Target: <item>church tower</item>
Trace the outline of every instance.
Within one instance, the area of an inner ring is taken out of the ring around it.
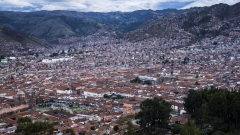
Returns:
[[[25,98],[26,96],[24,92],[20,90],[17,92],[17,101],[19,105],[26,103],[25,102]]]
[[[36,97],[35,92],[28,92],[30,93],[26,94],[26,96],[25,100],[27,104],[28,104],[30,109],[34,111],[36,110]]]

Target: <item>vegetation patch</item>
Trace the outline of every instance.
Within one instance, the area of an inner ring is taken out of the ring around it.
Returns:
[[[151,80],[142,80],[138,77],[135,78],[129,82],[134,83],[139,83],[145,85],[145,84],[148,85],[152,85],[153,84]]]

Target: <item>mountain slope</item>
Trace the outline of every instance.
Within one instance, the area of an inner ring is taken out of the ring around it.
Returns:
[[[0,54],[3,55],[12,55],[25,54],[32,53],[36,52],[34,50],[46,48],[50,48],[52,47],[48,44],[36,38],[30,37],[16,31],[11,29],[11,28],[4,26],[0,26]],[[31,49],[31,51],[28,50]]]
[[[178,15],[184,13],[195,10],[195,8],[191,8],[193,9],[183,10],[170,9],[160,10],[155,10],[157,11],[149,10],[141,10],[130,12],[119,12],[101,13],[97,13],[93,12],[87,13],[83,13],[84,17],[93,19],[93,20],[107,24],[114,25],[120,27],[124,33],[127,32],[138,29],[145,25],[146,25],[154,20],[158,19],[164,16]]]
[[[0,24],[29,35],[32,36],[49,41],[49,42],[56,43],[57,39],[66,37],[70,36],[81,37],[88,36],[96,33],[100,31],[104,31],[108,33],[114,32],[118,34],[127,32],[138,29],[154,20],[158,19],[165,16],[175,15],[188,12],[190,10],[184,10],[168,9],[166,10],[153,11],[151,10],[142,10],[131,12],[116,12],[104,13],[88,12],[62,11],[42,11],[25,13],[21,12],[0,12]]]
[[[0,18],[5,18],[0,20],[4,20],[7,19],[11,21],[7,22],[8,23],[0,22],[3,25],[10,27],[13,29],[41,39],[45,39],[47,41],[57,41],[57,38],[61,38],[71,36],[85,36],[93,34],[97,32],[98,30],[103,29],[108,29],[113,30],[109,26],[102,24],[96,22],[88,19],[84,19],[72,18],[65,16],[46,16],[40,17],[36,15],[37,16],[30,17],[26,16],[22,17],[23,16],[16,15],[15,19],[10,19],[13,17],[8,17],[8,14],[3,14],[5,15],[0,15]]]
[[[164,17],[155,21],[144,27],[140,29],[131,32],[125,35],[125,39],[132,41],[138,41],[145,40],[149,38],[166,38],[175,39],[177,38],[182,39],[187,38],[185,39],[190,39],[184,44],[191,44],[199,41],[204,38],[208,38],[215,37],[220,36],[218,35],[228,36],[231,31],[239,27],[240,17],[240,13],[239,11],[240,7],[240,3],[231,6],[224,4],[218,4],[210,7],[206,7],[200,8],[198,10],[177,16],[168,17]]]

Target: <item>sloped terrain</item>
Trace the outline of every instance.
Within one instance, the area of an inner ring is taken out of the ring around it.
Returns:
[[[57,41],[57,38],[61,38],[71,36],[85,36],[90,35],[95,33],[99,30],[103,28],[104,29],[108,29],[109,27],[110,26],[105,26],[96,22],[89,20],[85,19],[81,19],[71,18],[64,16],[56,16],[32,17],[23,17],[18,16],[17,19],[12,19],[14,20],[7,22],[9,23],[3,23],[1,24],[12,28],[13,29],[29,35],[35,37],[51,42]]]
[[[30,37],[26,35],[11,29],[11,28],[4,26],[0,26],[0,51],[1,55],[11,55],[24,54],[33,53],[35,49],[47,48],[51,48],[51,45],[48,44],[36,38]]]
[[[47,41],[53,43],[57,43],[57,38],[72,37],[70,36],[79,37],[83,37],[91,35],[96,33],[99,31],[105,31],[110,33],[114,31],[119,35],[123,34],[130,31],[135,30],[144,26],[151,22],[164,16],[176,15],[188,12],[195,9],[185,10],[167,9],[165,10],[159,10],[155,11],[149,10],[142,10],[131,12],[112,12],[108,13],[86,12],[64,11],[42,11],[25,13],[23,12],[0,12],[0,24],[21,32]]]
[[[132,41],[138,41],[145,40],[149,38],[167,38],[176,39],[177,37],[181,39],[186,37],[191,38],[187,44],[191,44],[196,42],[204,38],[208,38],[215,37],[220,36],[218,35],[228,36],[231,31],[239,28],[240,18],[240,13],[239,11],[240,7],[240,3],[238,3],[232,6],[224,4],[218,4],[210,7],[206,7],[200,8],[198,10],[184,14],[178,16],[164,17],[153,22],[146,26],[131,32],[125,35],[125,39]]]

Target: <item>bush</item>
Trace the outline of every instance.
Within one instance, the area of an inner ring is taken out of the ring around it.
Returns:
[[[90,127],[91,130],[95,130],[96,128],[93,126]]]
[[[113,128],[116,133],[119,129],[118,125],[115,125]]]
[[[106,94],[105,93],[103,97],[106,98],[110,98],[110,96]]]
[[[176,134],[180,133],[181,129],[181,125],[177,124],[175,124],[173,128],[173,134]]]

